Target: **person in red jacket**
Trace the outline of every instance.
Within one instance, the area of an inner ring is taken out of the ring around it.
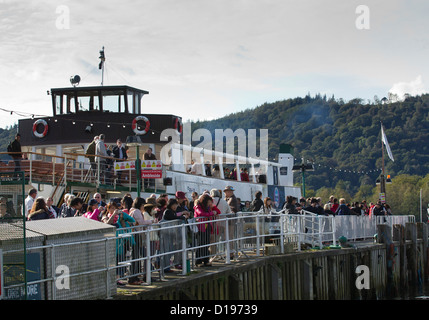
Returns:
[[[334,198],[333,203],[331,206],[331,211],[335,214],[339,206],[338,199],[336,198]]]
[[[210,242],[210,240],[212,229],[212,223],[202,223],[198,225],[199,233],[198,231],[197,244],[199,246],[205,246],[197,249],[196,254],[196,265],[204,264],[204,266],[211,266],[211,263],[209,261],[209,251],[207,246]],[[194,216],[198,222],[210,220],[218,213],[213,210],[213,201],[209,194],[202,194],[198,200],[198,204],[194,208]]]
[[[247,181],[249,181],[249,177],[247,168],[243,168],[241,174],[241,181],[249,182]]]

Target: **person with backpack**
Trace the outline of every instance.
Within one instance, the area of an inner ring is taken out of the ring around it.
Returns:
[[[7,151],[11,154],[9,155],[13,158],[15,165],[15,170],[13,171],[17,172],[21,171],[21,165],[22,153],[20,141],[21,137],[22,136],[18,133],[17,133],[14,140],[10,142],[7,148]]]
[[[128,159],[126,148],[122,143],[123,142],[119,139],[117,139],[117,144],[114,148],[113,146],[112,154],[113,152],[113,157],[119,159],[119,161],[123,161],[127,159]],[[117,171],[117,183],[120,184],[121,184],[121,179],[122,171]]]
[[[251,206],[251,211],[254,212],[258,212],[264,204],[263,200],[261,199],[262,195],[262,193],[261,191],[257,191],[255,194],[255,199],[252,201]]]
[[[213,200],[213,204],[219,209],[222,214],[228,214],[232,213],[232,211],[227,201],[221,197],[220,191],[216,189],[212,189],[210,192],[210,196],[211,196]]]
[[[342,197],[339,201],[340,204],[335,213],[335,215],[351,215],[351,212],[349,208],[346,204],[346,200],[343,198]]]

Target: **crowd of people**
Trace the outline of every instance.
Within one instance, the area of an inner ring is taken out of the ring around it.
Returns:
[[[128,194],[121,198],[112,198],[105,202],[100,193],[96,193],[85,203],[83,199],[70,194],[64,195],[64,203],[59,207],[54,206],[52,198],[37,197],[37,189],[29,190],[25,203],[26,216],[28,220],[81,217],[116,226],[119,233],[128,228],[141,225],[150,225],[167,221],[178,220],[182,222],[204,221],[195,226],[196,230],[194,234],[198,247],[196,251],[196,266],[211,266],[212,246],[214,230],[218,227],[209,221],[221,214],[244,212],[256,212],[264,214],[301,214],[305,211],[321,215],[366,215],[370,216],[391,215],[392,213],[388,205],[384,205],[380,202],[367,204],[365,200],[349,204],[342,198],[338,200],[334,196],[330,197],[328,203],[322,204],[321,198],[298,199],[292,196],[287,196],[284,204],[279,208],[274,207],[272,199],[268,197],[262,198],[262,191],[256,191],[253,202],[247,201],[243,204],[240,199],[235,196],[233,187],[228,186],[221,190],[215,189],[204,191],[201,195],[193,191],[188,199],[185,192],[179,191],[172,197],[167,194],[162,194],[158,196],[154,194],[147,198],[138,197],[134,199]],[[132,274],[138,274],[137,269],[142,267],[139,260],[143,255],[140,249],[132,249],[133,259],[137,261],[131,264]],[[151,237],[151,251],[159,249],[159,236],[154,233]],[[132,276],[127,282],[131,284],[138,284],[142,283],[137,276]],[[127,249],[122,245],[117,247],[117,258]],[[139,242],[137,236],[133,236],[129,246],[133,247]],[[166,260],[166,273],[170,270],[170,263]]]
[[[133,199],[129,193],[122,198],[111,198],[107,202],[103,201],[100,193],[95,193],[91,199],[85,203],[83,199],[70,194],[65,194],[63,204],[59,207],[54,206],[51,198],[38,197],[36,188],[29,190],[25,203],[25,207],[27,220],[58,219],[81,217],[116,226],[118,231],[140,225],[147,225],[165,221],[180,220],[184,222],[189,219],[196,218],[196,221],[209,220],[221,213],[235,213],[241,210],[240,200],[235,197],[234,190],[230,185],[222,190],[214,189],[205,192],[200,195],[193,191],[189,199],[184,192],[178,191],[173,198],[166,194],[157,195],[153,194],[147,198],[138,197]],[[200,246],[210,243],[212,231],[210,223],[198,224],[197,241]],[[196,255],[196,266],[211,266],[208,247],[198,248]],[[142,283],[136,276],[129,279],[129,283],[134,284]],[[134,235],[131,246],[135,245],[136,240]],[[131,250],[135,255],[140,250]],[[133,263],[131,268],[140,268]],[[117,252],[118,257],[124,252]]]
[[[121,205],[126,213],[131,213],[132,209],[136,209],[138,222],[145,225],[144,218],[153,222],[158,222],[162,220],[186,219],[206,215],[206,211],[213,213],[257,212],[267,214],[274,213],[299,214],[305,211],[321,215],[362,215],[373,216],[392,215],[392,211],[389,205],[381,202],[367,204],[366,200],[359,202],[346,203],[344,198],[337,199],[332,195],[324,205],[320,197],[302,198],[298,199],[292,196],[287,196],[286,200],[280,209],[275,208],[271,198],[265,197],[262,201],[262,191],[257,191],[254,196],[254,200],[242,203],[241,199],[235,196],[233,187],[228,186],[223,190],[214,189],[210,191],[206,190],[202,195],[192,191],[191,197],[187,198],[184,192],[178,191],[172,200],[166,193],[157,197],[154,193],[147,199],[140,198],[132,199],[130,193],[121,199],[113,197],[107,205],[102,199],[100,193],[95,193],[87,203],[71,194],[65,194],[62,206],[58,208],[52,204],[54,200],[50,197],[46,199],[37,196],[37,189],[30,189],[25,200],[26,216],[28,220],[33,220],[82,216],[101,221],[114,221],[116,225],[119,218],[107,219],[106,215],[110,218],[107,212],[113,203]],[[210,208],[205,207],[203,212],[197,204],[209,200]],[[139,205],[133,207],[133,200]],[[145,205],[149,212],[145,212]],[[119,220],[118,228],[122,220]]]
[[[298,214],[305,211],[320,215],[349,215],[364,216],[362,215],[371,216],[377,216],[392,215],[392,211],[389,205],[379,201],[375,203],[372,202],[368,205],[365,199],[360,202],[355,202],[347,203],[345,198],[340,198],[339,200],[332,195],[329,199],[327,203],[323,204],[321,197],[302,198],[298,200],[296,197],[288,196],[285,203],[282,207],[282,212],[289,214]]]

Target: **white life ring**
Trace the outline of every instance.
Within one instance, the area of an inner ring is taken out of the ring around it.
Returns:
[[[175,120],[174,125],[174,129],[180,134],[181,134],[183,130],[183,126],[182,121],[179,117],[176,117]]]
[[[132,129],[135,133],[137,135],[142,135],[146,134],[149,130],[150,126],[150,122],[148,118],[144,116],[138,116],[133,120],[132,125]],[[143,130],[138,130],[137,121],[138,121],[141,120],[145,122],[145,129]]]
[[[47,122],[43,119],[39,119],[35,121],[33,125],[33,132],[34,136],[38,138],[42,138],[46,136],[48,132],[48,126]],[[42,124],[44,127],[44,129],[42,133],[39,133],[37,130],[37,128],[39,124]]]

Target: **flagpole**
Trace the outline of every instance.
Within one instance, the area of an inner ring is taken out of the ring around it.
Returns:
[[[381,122],[382,144],[382,173],[380,181],[380,193],[384,193],[384,199],[386,200],[385,180],[385,167],[384,150],[384,146],[383,137],[384,131],[382,121],[379,122]]]
[[[385,166],[384,151],[384,143],[382,140],[382,173],[384,177],[385,174]],[[384,132],[384,129],[383,130]]]
[[[101,86],[105,85],[104,84],[104,68],[105,56],[104,51],[104,47],[103,45],[101,52],[100,50],[100,55],[99,59],[101,60],[99,64],[99,69],[103,70],[102,71],[102,77]]]

